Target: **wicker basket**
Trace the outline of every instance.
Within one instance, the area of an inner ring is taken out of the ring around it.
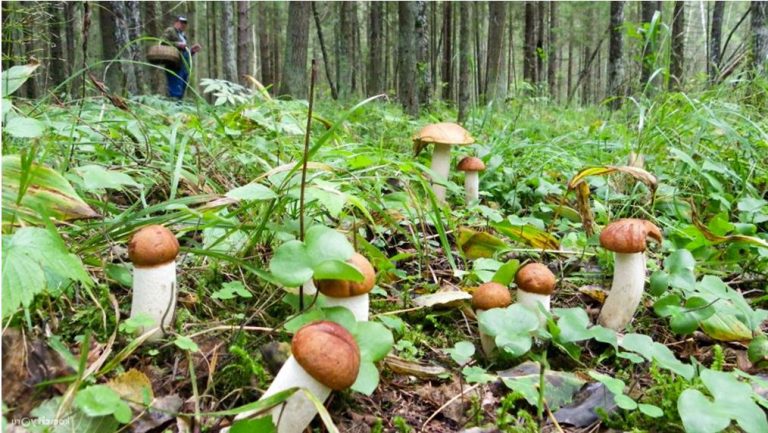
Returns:
[[[175,47],[164,45],[153,45],[148,49],[147,58],[149,63],[161,65],[174,69],[180,65],[181,59],[179,52]]]

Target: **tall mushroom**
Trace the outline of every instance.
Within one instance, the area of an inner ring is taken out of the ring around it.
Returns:
[[[615,257],[614,272],[612,286],[599,315],[598,322],[603,326],[616,330],[621,330],[630,322],[641,300],[645,281],[646,268],[645,257],[646,244],[649,237],[659,243],[663,242],[660,229],[650,221],[639,219],[620,219],[608,225],[600,234],[600,242],[603,247],[613,252]]]
[[[348,280],[327,279],[321,280],[314,280],[314,284],[317,289],[327,297],[326,302],[326,306],[341,306],[350,310],[358,321],[367,321],[369,316],[369,293],[375,285],[376,274],[372,265],[365,257],[358,253],[354,253],[352,257],[346,261],[353,265],[362,273],[364,278],[362,282],[356,282]]]
[[[472,305],[475,310],[476,314],[480,314],[481,312],[495,308],[504,308],[510,305],[512,301],[510,293],[506,286],[495,282],[488,282],[477,287],[474,292],[472,298]],[[480,330],[480,337],[482,349],[486,356],[490,356],[493,351],[496,347],[494,337],[487,335]]]
[[[356,381],[360,365],[360,354],[359,349],[352,335],[344,328],[336,323],[327,321],[317,321],[304,326],[293,337],[291,347],[292,354],[280,370],[270,386],[263,395],[263,399],[293,387],[308,389],[320,402],[325,401],[333,389],[339,391],[349,388]],[[271,409],[270,413],[278,433],[300,433],[305,430],[317,413],[315,406],[302,391],[298,391],[281,404]],[[256,412],[250,411],[236,415],[235,420],[247,418]]]
[[[435,144],[432,156],[431,169],[440,180],[447,181],[450,169],[450,150],[452,145],[465,145],[472,144],[474,140],[467,130],[455,123],[443,122],[429,125],[422,128],[413,138],[414,143],[417,148],[431,143]],[[445,202],[445,187],[441,185],[433,184],[433,190],[439,201]]]
[[[462,159],[457,166],[457,170],[465,172],[465,200],[467,204],[473,201],[479,200],[479,172],[485,170],[485,165],[481,159],[476,157],[469,156]]]
[[[542,322],[546,319],[539,309],[538,304],[540,303],[546,311],[550,311],[551,296],[554,292],[556,282],[555,275],[551,272],[547,266],[539,263],[529,263],[518,270],[515,279],[516,285],[518,286],[517,295],[517,303],[532,309],[536,312]]]
[[[179,245],[178,241],[171,231],[160,225],[150,225],[141,229],[134,234],[128,245],[128,255],[134,266],[132,287],[133,291],[130,318],[135,317],[140,314],[148,316],[153,320],[153,325],[149,328],[158,326],[162,328],[150,336],[149,341],[156,341],[164,335],[164,329],[172,325],[177,300],[176,273],[176,265],[175,260],[179,250]]]

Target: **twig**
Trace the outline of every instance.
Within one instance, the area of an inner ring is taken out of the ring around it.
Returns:
[[[226,325],[220,325],[207,329],[188,335],[189,338],[197,337],[198,336],[213,332],[222,331],[257,331],[269,333],[274,332],[273,328],[250,326]]]
[[[314,97],[314,90],[317,73],[316,59],[312,59],[311,73],[310,78],[309,104],[306,129],[304,139],[304,147],[302,171],[300,190],[300,200],[299,221],[300,225],[299,232],[299,237],[302,242],[304,239],[304,221],[305,199],[305,194],[309,147]],[[299,286],[299,308],[300,312],[304,312],[304,299],[303,301],[304,291],[303,286]]]
[[[435,411],[430,416],[422,425],[421,430],[424,430],[429,422],[433,419],[443,410],[459,398],[482,385],[482,384],[478,383],[468,388],[450,399]]]

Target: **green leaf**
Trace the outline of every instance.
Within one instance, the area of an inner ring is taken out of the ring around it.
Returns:
[[[217,299],[226,300],[233,299],[237,297],[248,298],[252,298],[253,295],[245,288],[242,282],[238,281],[225,282],[227,283],[222,284],[222,288],[218,290],[211,295],[212,298]]]
[[[348,280],[356,282],[363,282],[364,277],[360,271],[353,265],[345,261],[337,260],[328,260],[317,264],[313,268],[313,278],[318,280],[331,279]]]
[[[695,373],[693,365],[684,364],[675,357],[673,352],[666,346],[660,343],[655,342],[649,337],[645,335],[631,333],[625,335],[620,343],[621,347],[627,350],[635,352],[641,355],[648,361],[655,361],[659,366],[679,375],[688,380],[692,379]]]
[[[377,387],[380,379],[378,370],[373,362],[361,360],[359,372],[356,381],[351,387],[353,390],[369,396],[373,394]]]
[[[303,243],[297,240],[293,240],[284,243],[278,247],[269,264],[270,271],[277,280],[286,287],[296,287],[300,286],[313,277],[313,261],[307,254]]]
[[[101,166],[97,165],[87,165],[76,168],[84,182],[83,187],[89,191],[99,191],[107,189],[123,190],[123,186],[142,187],[136,182],[128,175],[118,171],[108,170]]]
[[[0,81],[2,81],[2,98],[5,98],[12,94],[24,84],[39,66],[37,62],[24,65],[17,65],[3,71],[0,77]]]
[[[570,402],[578,391],[584,385],[585,381],[572,373],[557,370],[545,369],[544,374],[544,401],[551,410],[555,410]],[[511,369],[498,372],[500,378],[507,387],[523,395],[527,402],[533,406],[538,407],[540,376],[539,364],[532,361],[527,361]]]
[[[588,330],[589,322],[589,318],[585,310],[581,308],[570,308],[566,309],[555,309],[554,313],[559,317],[557,325],[560,330],[559,341],[566,343],[586,340],[592,337],[592,333]]]
[[[345,261],[352,257],[354,253],[354,248],[344,235],[337,231],[324,226],[317,225],[310,228],[306,231],[305,240],[307,255],[312,259],[314,264],[318,264],[330,260],[338,260]]]
[[[507,286],[511,283],[515,276],[520,265],[519,260],[509,260],[500,267],[493,276],[492,281],[503,285]]]
[[[664,297],[656,301],[653,306],[654,312],[661,317],[668,317],[673,315],[681,311],[682,309],[680,306],[681,300],[680,296],[673,294]]]
[[[333,307],[325,307],[321,309],[324,314],[324,320],[332,321],[339,324],[352,333],[357,329],[358,323],[353,313],[347,308],[340,306]]]
[[[272,190],[258,183],[251,183],[231,190],[224,195],[227,197],[245,201],[250,201],[269,200],[279,197]]]
[[[498,252],[509,248],[505,242],[489,233],[476,231],[466,227],[457,227],[456,245],[460,249],[466,258],[470,260],[493,257]]]
[[[717,340],[724,341],[744,341],[752,339],[752,331],[734,315],[726,312],[716,311],[714,315],[701,322],[701,328],[707,335]]]
[[[239,420],[234,423],[229,431],[232,433],[275,433],[277,430],[272,420],[271,414],[260,418]]]
[[[471,360],[476,351],[475,347],[471,342],[467,341],[460,341],[455,344],[453,348],[445,349],[445,352],[460,366],[464,365]]]
[[[74,409],[64,416],[54,425],[47,425],[44,423],[31,423],[27,428],[30,433],[112,433],[116,431],[119,425],[114,416],[109,415],[97,417],[91,417],[86,415],[80,410]],[[30,412],[30,416],[46,421],[56,419],[57,413],[62,401],[62,397],[56,397],[44,402]]]
[[[91,417],[103,416],[112,414],[121,423],[128,423],[131,419],[131,414],[130,407],[123,401],[122,401],[117,393],[106,385],[92,385],[78,392],[74,400],[75,406]]]
[[[360,349],[360,355],[361,361],[367,361],[376,362],[381,360],[391,351],[394,341],[391,331],[380,323],[369,321],[357,322],[357,328],[352,332],[357,342]]]
[[[650,276],[649,289],[649,293],[653,296],[659,296],[666,291],[669,286],[669,275],[665,272],[660,270],[655,272]]]
[[[714,398],[716,404],[720,409],[730,414],[730,418],[736,420],[737,424],[748,433],[759,433],[768,431],[768,421],[765,413],[751,398],[753,393],[752,388],[749,384],[741,382],[733,374],[706,369],[701,372],[700,378]]]
[[[657,406],[649,404],[644,404],[640,403],[642,404],[638,404],[638,409],[644,414],[650,417],[654,418],[658,418],[664,415],[662,409]]]
[[[694,290],[696,281],[694,272],[695,264],[695,260],[690,252],[685,249],[681,249],[675,251],[666,258],[664,262],[665,268],[669,275],[669,279],[668,283],[670,287],[686,290]]]
[[[174,344],[179,348],[183,350],[193,352],[197,352],[200,350],[197,344],[190,338],[186,336],[179,336],[174,340]]]
[[[529,350],[532,344],[531,332],[539,328],[540,323],[536,313],[519,304],[514,304],[506,308],[497,308],[481,312],[478,317],[481,332],[495,338],[495,343],[499,349],[514,357],[522,356]]]
[[[497,379],[497,376],[492,374],[487,373],[487,371],[481,367],[477,366],[467,366],[462,369],[462,373],[464,376],[467,383],[488,383],[493,381]]]
[[[687,389],[683,391],[678,399],[677,406],[684,427],[687,433],[715,433],[723,430],[730,425],[730,415],[708,399],[699,391],[695,389]]]
[[[53,229],[49,230],[31,227],[26,227],[19,230],[11,236],[3,236],[2,253],[2,314],[4,318],[13,312],[20,306],[29,307],[35,295],[43,292],[46,288],[51,289],[46,279],[46,274],[52,275],[61,279],[77,281],[87,286],[91,286],[92,282],[78,257],[68,252],[64,243]]]
[[[2,129],[4,132],[16,138],[36,138],[42,136],[44,132],[45,126],[43,123],[33,118],[17,116],[12,118],[6,122]]]

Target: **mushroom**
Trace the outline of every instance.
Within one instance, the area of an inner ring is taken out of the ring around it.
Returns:
[[[479,172],[485,170],[485,165],[482,160],[476,157],[469,156],[462,159],[457,166],[457,169],[465,172],[465,200],[467,204],[473,201],[479,200]]]
[[[346,261],[353,265],[362,273],[364,278],[362,282],[357,282],[346,280],[331,279],[315,280],[314,284],[317,289],[327,297],[326,306],[341,306],[350,310],[358,321],[367,321],[369,314],[369,293],[375,285],[376,274],[372,265],[365,257],[358,253],[354,253],[352,257]]]
[[[476,314],[495,308],[504,308],[510,305],[512,301],[510,293],[506,286],[495,282],[488,282],[477,287],[474,292],[472,298],[472,305],[475,310]],[[496,347],[494,337],[487,335],[480,330],[481,346],[486,356],[490,356],[493,351]]]
[[[177,293],[176,280],[176,265],[175,260],[179,250],[179,245],[178,241],[171,231],[160,225],[150,225],[141,229],[134,234],[128,245],[128,255],[134,266],[132,287],[133,291],[130,318],[135,317],[140,314],[149,316],[154,322],[152,327],[159,326],[158,330],[149,337],[150,342],[158,340],[165,334],[164,329],[172,325],[176,304]],[[141,332],[147,331],[145,327]]]
[[[326,321],[318,321],[306,325],[297,331],[292,340],[291,349],[292,354],[280,370],[270,386],[261,398],[264,399],[287,389],[298,387],[308,390],[321,402],[325,401],[333,389],[339,391],[349,388],[356,381],[360,365],[360,354],[358,346],[353,337],[346,329],[337,323]],[[300,433],[305,430],[317,413],[315,406],[302,391],[298,391],[281,404],[271,409],[270,414],[278,433]],[[235,421],[254,415],[256,411],[247,411],[236,416]]]
[[[547,319],[539,309],[538,304],[540,303],[546,311],[550,311],[551,296],[554,291],[556,283],[555,275],[551,272],[547,266],[539,263],[529,263],[518,270],[515,277],[515,281],[518,287],[517,294],[517,303],[532,309],[536,312],[542,323]]]
[[[432,159],[431,168],[434,173],[440,180],[447,181],[450,169],[450,149],[452,145],[465,145],[472,144],[474,140],[467,130],[455,123],[444,122],[442,123],[430,124],[421,129],[413,138],[414,143],[417,148],[431,143],[435,143]],[[445,201],[445,186],[433,184],[433,190],[435,195],[441,203]]]
[[[661,244],[662,236],[660,229],[650,221],[639,219],[620,219],[608,225],[600,234],[600,242],[603,248],[614,252],[615,260],[613,281],[611,289],[606,299],[598,318],[599,324],[614,330],[623,329],[631,320],[641,300],[645,281],[645,254],[646,244],[648,237]]]

